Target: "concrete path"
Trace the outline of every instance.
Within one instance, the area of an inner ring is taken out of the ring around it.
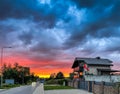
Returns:
[[[46,90],[44,94],[92,94],[94,93],[90,93],[86,91],[78,89],[71,89],[67,90]]]
[[[44,87],[42,83],[41,84],[40,83],[34,91],[33,94],[44,94]]]

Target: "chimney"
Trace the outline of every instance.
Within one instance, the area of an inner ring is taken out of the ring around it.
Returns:
[[[99,57],[99,56],[95,58],[97,59],[102,59]]]

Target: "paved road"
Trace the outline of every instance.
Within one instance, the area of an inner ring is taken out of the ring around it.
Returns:
[[[5,89],[0,89],[0,92],[5,91]],[[0,94],[1,94],[1,93]]]
[[[34,86],[28,85],[30,86],[22,86],[15,88],[14,88],[0,92],[0,94],[32,94],[35,89],[35,86]]]
[[[71,89],[69,90],[49,90],[45,91],[45,94],[92,94],[94,93],[90,93],[86,91],[77,89]]]

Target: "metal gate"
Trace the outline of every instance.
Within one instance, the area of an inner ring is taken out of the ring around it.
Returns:
[[[92,82],[88,81],[90,82],[86,81],[79,81],[78,88],[81,89],[91,92],[92,92]]]
[[[92,89],[92,83],[93,82],[89,81],[89,92],[92,92],[93,87]]]
[[[89,90],[88,89],[88,82],[86,81],[80,81],[79,84],[79,89]]]

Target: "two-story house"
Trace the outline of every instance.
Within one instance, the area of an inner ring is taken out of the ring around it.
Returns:
[[[74,73],[74,78],[83,78],[85,74],[86,75],[109,75],[113,72],[117,72],[117,70],[113,70],[112,71],[111,66],[113,66],[112,61],[108,59],[103,59],[99,57],[93,58],[82,58],[76,57],[74,61],[72,66]]]

